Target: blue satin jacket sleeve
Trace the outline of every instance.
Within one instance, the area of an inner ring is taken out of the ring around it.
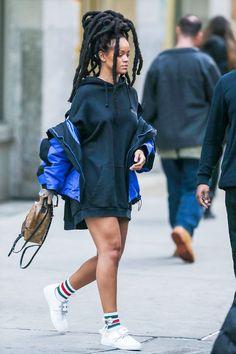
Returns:
[[[152,162],[150,167],[150,161],[151,159],[153,163],[153,161],[155,156],[155,143],[154,139],[150,139],[141,146],[143,147],[144,145],[146,152],[146,161],[143,167],[140,171],[136,171],[140,173],[145,172],[149,172],[152,168]]]
[[[54,137],[50,139],[43,139],[41,143],[40,150],[40,156],[43,161],[42,165],[39,167],[37,175],[38,177],[38,181],[43,187],[47,189],[56,191],[57,193],[61,194],[68,173],[71,169],[72,165],[67,156],[64,150],[61,145]]]

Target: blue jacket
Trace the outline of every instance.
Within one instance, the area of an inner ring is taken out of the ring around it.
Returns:
[[[40,158],[44,161],[38,170],[38,181],[44,188],[54,191],[63,197],[68,197],[79,202],[82,189],[84,185],[85,179],[81,165],[81,150],[80,139],[78,131],[74,124],[68,119],[47,131],[48,138],[42,140],[40,148]],[[131,143],[127,156],[127,170],[133,163],[134,152],[140,147],[144,149],[147,161],[140,172],[151,171],[155,155],[155,139],[156,131],[140,117],[136,133]],[[136,172],[129,170],[129,202],[133,204],[141,199],[140,190]]]

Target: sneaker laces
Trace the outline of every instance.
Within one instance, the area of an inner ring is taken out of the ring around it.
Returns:
[[[60,306],[61,312],[66,314],[67,312],[68,314],[68,302],[70,301],[66,300],[62,302]]]
[[[123,338],[129,334],[127,333],[129,333],[127,328],[123,326],[118,326],[121,328],[117,329],[116,333],[118,334],[117,340],[121,338]],[[102,329],[99,330],[99,333],[103,335],[109,333],[108,326],[112,323],[112,319],[107,319],[109,320],[104,320],[104,324],[105,323]]]
[[[118,342],[121,339],[123,339],[128,336],[128,331],[126,327],[122,326],[121,327],[118,331],[117,329],[116,336],[113,338],[114,342]]]
[[[123,338],[128,335],[128,329],[126,327],[122,326],[121,327],[118,331],[121,337]]]

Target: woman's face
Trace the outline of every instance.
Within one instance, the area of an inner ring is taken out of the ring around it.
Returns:
[[[128,69],[129,60],[130,52],[130,48],[129,43],[125,37],[121,37],[119,40],[119,51],[117,59],[117,74],[120,75],[124,75],[127,73]],[[104,67],[104,69],[109,69],[107,70],[112,71],[113,63],[114,50],[115,44],[115,40],[112,40],[111,44],[111,48],[106,52],[99,52],[100,56],[101,62]]]

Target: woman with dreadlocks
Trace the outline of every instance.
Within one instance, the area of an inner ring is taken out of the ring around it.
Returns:
[[[87,261],[65,281],[45,287],[44,292],[48,304],[53,325],[59,332],[65,332],[68,326],[66,316],[68,299],[76,291],[96,280],[104,313],[104,328],[100,331],[102,344],[125,350],[141,350],[141,344],[129,335],[126,328],[121,325],[117,309],[117,274],[119,261],[124,250],[129,221],[131,217],[131,205],[141,200],[136,173],[151,170],[154,158],[154,144],[155,130],[141,118],[141,110],[133,84],[142,67],[142,60],[136,32],[133,23],[118,13],[109,10],[102,12],[89,12],[84,15],[82,21],[84,32],[79,64],[73,82],[73,89],[69,101],[73,103],[65,121],[47,131],[48,138],[42,141],[40,153],[43,163],[38,170],[38,178],[42,188],[40,195],[41,200],[47,197],[50,204],[54,192],[65,198],[65,213],[64,218],[66,230],[88,228],[97,249],[97,255]],[[131,80],[128,74],[130,50],[128,39],[128,32],[132,33],[135,50]]]

